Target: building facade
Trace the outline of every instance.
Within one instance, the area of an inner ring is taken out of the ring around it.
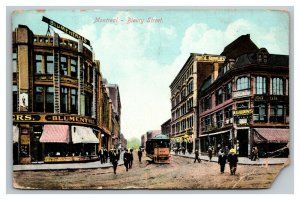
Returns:
[[[170,137],[171,129],[171,119],[168,120],[161,125],[161,130],[162,134],[167,135],[169,137]]]
[[[208,147],[213,146],[216,154],[220,148],[236,148],[239,156],[250,156],[252,147],[257,146],[262,156],[266,155],[266,153],[275,151],[286,146],[289,141],[289,56],[271,54],[264,48],[259,49],[253,44],[251,49],[248,44],[254,43],[250,40],[250,35],[246,35],[239,38],[224,49],[223,55],[227,53],[225,63],[219,67],[217,73],[217,78],[213,79],[213,74],[207,78],[200,89],[198,105],[199,105],[199,129],[202,153],[207,152]]]
[[[147,135],[148,134],[143,134],[141,137],[141,147],[144,148],[146,147]]]
[[[198,106],[197,102],[198,96],[198,91],[200,87],[204,81],[206,77],[211,74],[215,75],[214,72],[220,67],[218,66],[223,64],[225,60],[225,56],[216,55],[202,54],[198,54],[192,53],[182,68],[173,81],[170,86],[171,94],[171,135],[172,148],[179,148],[183,147],[191,151],[193,151],[200,148],[200,142],[198,138],[198,122],[197,118],[198,114]]]
[[[14,163],[27,164],[27,163],[60,162],[86,161],[96,159],[98,150],[103,147],[110,148],[111,142],[112,122],[111,118],[112,114],[112,108],[111,101],[102,83],[102,76],[100,70],[100,62],[94,59],[93,52],[83,45],[81,40],[75,41],[63,38],[60,38],[58,34],[50,35],[34,35],[28,27],[20,24],[13,33],[13,87],[13,131]]]

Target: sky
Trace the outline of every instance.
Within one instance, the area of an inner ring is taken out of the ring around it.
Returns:
[[[224,47],[241,35],[249,34],[253,42],[260,48],[264,47],[271,53],[289,55],[289,16],[287,12],[270,10],[216,10],[142,10],[58,10],[16,11],[12,17],[12,28],[14,29],[20,24],[26,25],[36,34],[47,34],[47,24],[41,21],[43,15],[80,34],[91,41],[96,59],[100,60],[100,68],[103,76],[110,83],[119,85],[122,109],[121,113],[121,131],[127,139],[134,137],[139,138],[149,130],[155,130],[160,129],[161,125],[171,117],[170,90],[169,86],[185,63],[191,53],[219,54],[223,51]],[[53,28],[54,31],[59,33],[61,37],[73,38]],[[157,23],[146,22],[149,18],[158,19]]]

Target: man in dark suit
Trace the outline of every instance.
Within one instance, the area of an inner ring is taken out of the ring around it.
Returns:
[[[227,159],[226,155],[225,155],[223,150],[220,150],[220,153],[218,159],[218,164],[220,164],[220,169],[221,173],[224,173],[226,161]]]
[[[195,155],[194,164],[197,160],[200,164],[201,160],[199,157],[199,152],[196,148],[195,153]]]
[[[111,162],[113,166],[114,174],[116,174],[116,172],[118,164],[119,156],[116,151],[117,150],[114,150],[111,155]]]
[[[140,164],[141,162],[142,154],[142,150],[140,148],[138,151],[138,156]]]
[[[129,168],[128,164],[129,166],[130,155],[128,151],[128,149],[126,149],[123,156],[124,166],[126,167],[126,171],[128,171],[128,166]]]
[[[237,167],[238,159],[236,152],[236,150],[235,149],[231,149],[228,156],[228,160],[230,168],[231,175],[235,175]]]
[[[130,149],[130,151],[129,156],[130,154],[129,161],[129,167],[131,170],[133,163],[133,149]]]

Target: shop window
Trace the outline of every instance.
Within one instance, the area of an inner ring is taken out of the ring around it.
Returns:
[[[254,107],[254,111],[253,118],[254,122],[267,122],[267,108],[266,104],[255,104]]]
[[[279,123],[283,123],[283,105],[271,105],[270,121],[270,122]]]
[[[247,77],[241,77],[237,79],[236,83],[236,87],[237,91],[248,89],[249,89],[249,78]]]
[[[257,76],[255,80],[255,88],[256,94],[266,94],[266,77]]]
[[[12,87],[13,93],[13,112],[16,112],[18,109],[18,98],[17,100],[18,94],[18,89],[17,85],[13,85]]]
[[[63,75],[68,75],[67,62],[67,57],[62,55],[60,58],[60,74]]]
[[[38,54],[36,54],[35,57],[35,73],[40,74],[44,73],[43,72],[42,65],[42,57],[43,59],[42,55]]]
[[[54,72],[54,59],[53,55],[47,55],[46,58],[46,73],[49,74],[53,74]]]
[[[62,87],[61,90],[61,98],[60,96],[61,100],[61,107],[60,109],[62,113],[67,113],[68,111],[68,89],[64,87]]]
[[[276,77],[278,78],[272,78],[272,94],[275,95],[283,95],[283,80],[284,79],[280,78]]]
[[[225,88],[225,100],[228,100],[232,98],[232,83],[230,82],[225,86],[224,90]]]
[[[221,87],[218,91],[217,89],[216,96],[216,105],[221,104],[223,101],[223,90]]]
[[[78,112],[78,93],[77,89],[71,89],[71,113],[73,114],[77,114]]]

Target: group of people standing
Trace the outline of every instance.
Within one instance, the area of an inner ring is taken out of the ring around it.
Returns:
[[[230,149],[230,150],[227,155],[222,148],[221,149],[218,156],[218,163],[220,166],[220,172],[224,174],[226,162],[228,161],[230,169],[231,175],[235,175],[237,167],[238,159],[236,152],[236,149]]]
[[[129,152],[128,149],[125,149],[124,155],[123,156],[124,166],[126,167],[126,171],[129,171],[127,170],[132,168],[133,160],[133,149],[129,149],[131,150]]]

